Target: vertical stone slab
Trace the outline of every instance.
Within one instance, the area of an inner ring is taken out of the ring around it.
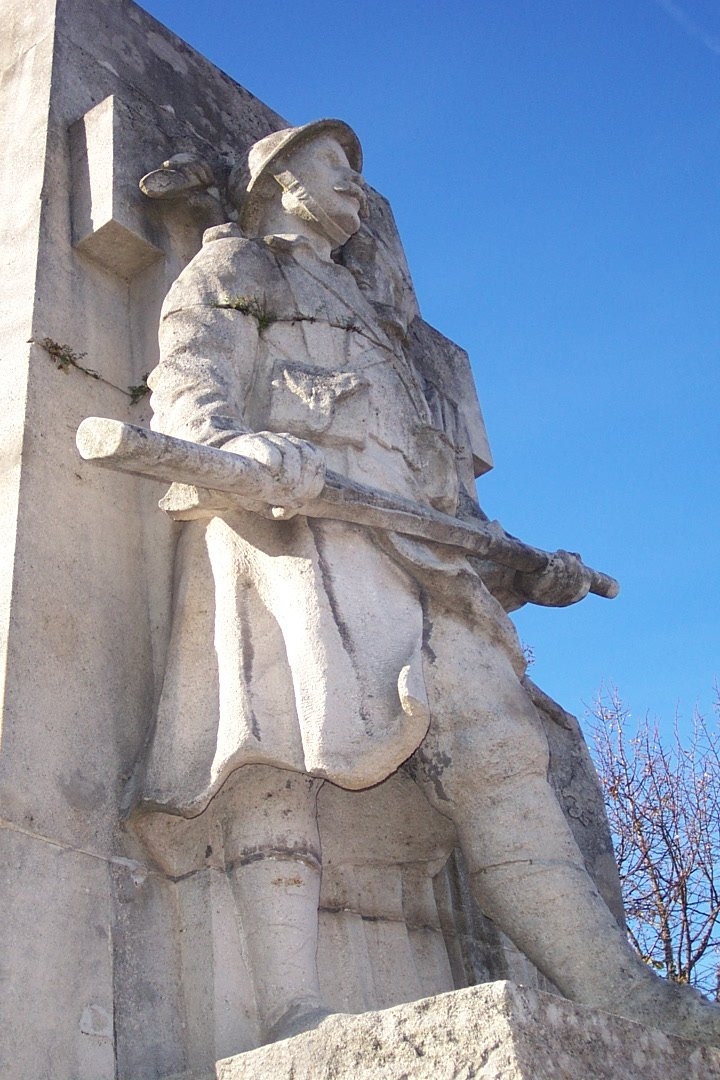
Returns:
[[[56,0],[40,0],[31,6],[18,0],[8,0],[3,9],[3,33],[0,37],[0,125],[6,149],[0,157],[0,241],[3,253],[3,302],[0,308],[0,394],[4,405],[0,417],[0,549],[3,553],[4,572],[0,576],[0,668],[4,678],[18,499],[24,425],[24,411],[35,288],[37,253],[39,238],[53,45],[53,19]]]
[[[283,121],[128,0],[6,0],[0,44],[0,123],[5,151],[0,162],[0,233],[4,254],[0,360],[0,543],[4,558],[0,580],[0,838],[7,853],[0,878],[0,954],[2,958],[3,1078],[22,1080],[36,1074],[66,1080],[169,1076],[185,1069],[188,1058],[186,1012],[199,1006],[183,996],[177,889],[121,829],[123,798],[150,724],[165,641],[174,533],[155,506],[163,488],[88,470],[76,456],[73,431],[84,416],[98,413],[147,424],[147,402],[131,403],[130,391],[155,364],[158,311],[170,282],[199,247],[204,221],[182,210],[152,205],[136,189],[139,178],[178,150],[210,156],[217,168]],[[217,1057],[212,1036],[204,1055]]]
[[[15,644],[17,597],[31,585],[27,577],[35,575],[34,593],[46,593],[55,587],[52,565],[43,569],[24,548],[26,513],[22,501],[22,487],[28,456],[27,406],[35,348],[30,343],[38,293],[52,289],[52,280],[38,281],[37,267],[43,240],[48,134],[54,50],[55,1],[43,0],[30,4],[9,0],[3,7],[3,33],[0,39],[0,125],[5,149],[0,162],[0,240],[3,252],[3,302],[0,313],[0,394],[3,404],[0,419],[0,548],[3,558],[0,580],[0,664],[3,706],[0,721],[0,929],[2,1038],[0,1042],[0,1074],[9,1078],[49,1075],[86,1080],[104,1080],[115,1076],[112,976],[112,925],[107,863],[75,845],[60,842],[49,818],[37,823],[31,796],[36,785],[42,782],[32,764],[45,759],[44,718],[27,711],[14,692],[19,680],[31,687],[38,672],[31,656],[18,665]],[[43,655],[48,655],[42,616],[36,631]],[[41,527],[44,532],[53,531],[51,499]],[[53,626],[53,633],[62,635],[60,621]],[[28,796],[22,809],[20,794],[24,789]]]
[[[115,1025],[115,1076],[144,1080],[183,1074],[189,1067],[189,1052],[186,1035],[186,1014],[183,997],[178,988],[178,973],[181,969],[180,922],[175,885],[140,865],[119,861],[111,867],[112,902],[113,994]]]

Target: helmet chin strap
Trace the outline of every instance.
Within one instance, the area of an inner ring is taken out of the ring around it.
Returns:
[[[283,205],[287,211],[304,220],[318,225],[327,238],[332,241],[334,246],[340,246],[345,244],[351,234],[330,217],[315,198],[311,195],[297,178],[291,172],[286,170],[274,176],[283,190]]]

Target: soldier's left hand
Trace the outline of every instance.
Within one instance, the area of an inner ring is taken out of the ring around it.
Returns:
[[[515,578],[515,587],[528,602],[546,606],[567,606],[578,602],[587,595],[591,582],[591,572],[582,562],[579,555],[559,549],[551,557],[547,567],[543,570],[529,573],[518,573]]]

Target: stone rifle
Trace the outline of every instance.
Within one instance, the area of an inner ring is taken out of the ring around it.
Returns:
[[[263,466],[253,460],[230,452],[169,436],[108,418],[88,417],[79,425],[76,441],[81,458],[97,465],[169,483],[176,482],[214,490],[246,499],[259,498],[263,479]],[[395,532],[461,549],[471,555],[487,558],[522,572],[543,571],[552,555],[498,531],[496,526],[480,521],[463,521],[410,500],[351,480],[328,470],[324,489],[320,495],[304,504],[300,513],[307,516],[334,519]],[[590,569],[591,579],[590,592],[606,598],[615,598],[620,590],[618,582],[606,574]],[[281,519],[284,515],[283,508],[273,508],[273,516]]]

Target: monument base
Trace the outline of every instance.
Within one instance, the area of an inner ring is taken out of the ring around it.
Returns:
[[[258,1076],[282,1080],[445,1080],[613,1080],[720,1080],[720,1050],[707,1048],[553,996],[504,981],[485,984],[380,1011],[356,1015],[332,1015],[316,1029],[278,1043],[220,1061],[217,1065],[217,1080],[257,1080]]]

